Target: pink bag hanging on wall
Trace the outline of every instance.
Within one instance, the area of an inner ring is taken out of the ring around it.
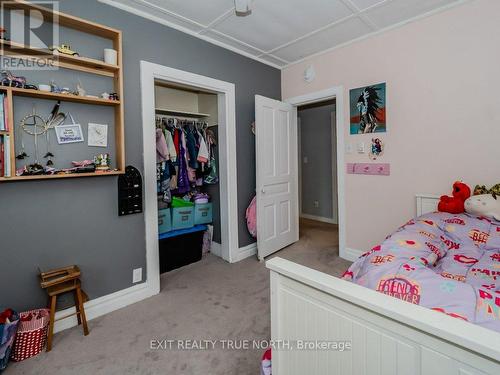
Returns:
[[[256,212],[256,196],[254,196],[251,202],[246,211],[247,228],[252,237],[256,238],[257,236]]]

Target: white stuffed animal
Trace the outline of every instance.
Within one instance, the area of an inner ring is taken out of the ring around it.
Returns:
[[[480,195],[475,195],[468,198],[465,202],[465,211],[470,214],[478,216],[482,216],[495,219],[496,221],[500,221],[500,196],[495,197],[491,194],[484,194]]]

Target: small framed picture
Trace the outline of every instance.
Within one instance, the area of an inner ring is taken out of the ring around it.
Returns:
[[[88,126],[88,146],[103,147],[107,147],[107,143],[108,125],[103,124],[89,123]]]
[[[71,143],[84,142],[84,138],[82,130],[80,124],[71,124],[67,125],[61,125],[54,127],[56,134],[57,140],[59,144],[67,144]]]

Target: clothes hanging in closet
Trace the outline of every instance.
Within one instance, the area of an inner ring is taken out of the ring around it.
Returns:
[[[216,154],[215,150],[216,146],[216,142],[214,133],[210,130],[208,128],[205,132],[205,138],[207,145],[208,151],[209,149],[208,156],[209,161],[208,164],[209,170],[207,174],[204,179],[204,184],[214,184],[218,183],[219,179],[218,180],[217,165]]]
[[[218,183],[216,154],[215,150],[216,144],[214,132],[206,128],[206,123],[200,123],[172,118],[157,118],[156,140],[158,193],[163,195],[163,200],[168,203],[171,201],[171,195],[182,195],[188,193],[195,186],[201,186],[205,184],[213,184]]]

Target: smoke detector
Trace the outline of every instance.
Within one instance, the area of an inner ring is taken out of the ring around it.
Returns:
[[[235,0],[235,10],[236,16],[244,17],[250,15],[252,11],[253,0]]]
[[[304,74],[303,77],[305,81],[309,83],[313,81],[315,79],[316,75],[316,73],[314,67],[311,65],[310,65],[304,70]]]

